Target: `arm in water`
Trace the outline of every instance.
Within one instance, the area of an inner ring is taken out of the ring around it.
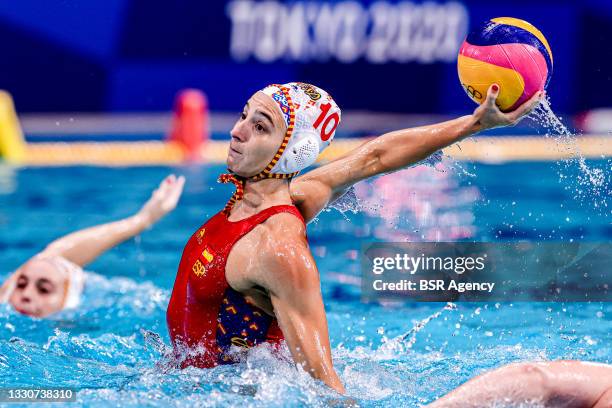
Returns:
[[[307,244],[304,225],[293,216],[286,214],[275,215],[280,221],[274,223],[261,246],[260,257],[261,261],[253,283],[266,289],[269,294],[275,314],[295,362],[300,365],[310,374],[338,392],[343,394],[345,390],[333,367],[327,322],[320,287],[319,274]]]
[[[165,215],[175,208],[182,192],[185,180],[182,176],[178,177],[171,175],[163,180],[157,189],[153,192],[151,197],[136,214],[121,220],[92,227],[77,231],[56,240],[49,244],[42,254],[61,256],[83,267],[108,250],[126,240],[140,233],[157,222]]]
[[[535,405],[545,407],[582,407],[603,408],[612,406],[612,366],[603,364],[574,361],[552,361],[554,362],[514,363],[483,374],[472,379],[426,407],[431,408],[473,408],[485,406],[510,405]]]
[[[381,174],[392,172],[409,166],[422,160],[439,150],[478,132],[495,127],[513,125],[517,123],[537,106],[543,94],[539,92],[511,113],[502,113],[495,104],[500,88],[494,85],[489,88],[485,102],[476,109],[473,114],[436,124],[390,132],[369,141],[343,156],[327,164],[315,169],[296,179],[291,185],[292,198],[308,222],[313,218],[329,203],[340,197],[348,188],[359,181]]]

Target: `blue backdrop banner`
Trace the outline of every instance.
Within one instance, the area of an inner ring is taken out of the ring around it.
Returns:
[[[607,95],[612,94],[610,40],[612,36],[612,5],[605,1],[516,1],[504,3],[471,0],[405,1],[386,0],[368,1],[253,0],[152,2],[147,0],[94,0],[87,2],[22,0],[0,3],[0,87],[12,92],[21,111],[116,111],[169,110],[177,90],[186,87],[199,88],[207,92],[213,110],[238,110],[249,95],[269,82],[303,81],[315,83],[329,90],[343,108],[412,113],[459,113],[473,108],[473,103],[465,96],[457,78],[456,59],[458,49],[470,28],[490,18],[508,16],[524,19],[538,27],[548,39],[554,56],[554,73],[548,90],[556,110],[572,113],[608,104]]]

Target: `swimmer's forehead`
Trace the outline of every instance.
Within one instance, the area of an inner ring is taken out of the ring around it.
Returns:
[[[266,120],[271,123],[271,125],[277,128],[283,128],[286,126],[282,114],[275,101],[268,95],[259,90],[246,102],[245,107],[247,109],[252,110],[257,114],[261,116]]]
[[[47,260],[33,258],[35,259],[30,260],[20,268],[20,275],[23,275],[30,279],[45,279],[54,282],[58,282],[68,278],[62,270]]]

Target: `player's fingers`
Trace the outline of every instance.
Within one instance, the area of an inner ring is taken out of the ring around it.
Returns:
[[[498,84],[492,84],[489,88],[487,92],[487,95],[485,103],[486,104],[490,107],[495,107],[496,105],[496,100],[499,94],[499,88]]]
[[[171,174],[167,176],[163,185],[166,186],[170,186],[174,185],[176,181],[176,176],[173,174]]]
[[[169,195],[169,201],[176,205],[182,193],[184,186],[185,182],[185,178],[181,175],[176,181],[176,182],[170,194]]]
[[[535,93],[531,98],[522,104],[514,111],[508,114],[510,119],[514,122],[519,120],[522,117],[526,115],[532,111],[540,102],[545,94],[544,91],[540,91]]]
[[[185,184],[185,182],[186,180],[184,176],[181,176],[178,178],[178,182],[180,186],[180,187],[181,192],[183,188]]]
[[[166,194],[176,183],[176,177],[174,174],[170,174],[161,182],[159,188],[158,186],[158,190],[163,194]]]
[[[166,176],[160,183],[158,187],[153,191],[152,195],[155,195],[158,191],[162,191],[165,190],[166,187],[169,183],[170,185],[170,176]]]
[[[173,187],[173,196],[180,196],[183,190],[185,182],[185,177],[183,176],[181,176],[175,180],[177,181]]]

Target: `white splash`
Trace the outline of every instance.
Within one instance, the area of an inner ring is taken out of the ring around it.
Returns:
[[[565,184],[565,191],[572,191],[573,197],[581,203],[592,201],[593,207],[598,208],[602,211],[608,207],[608,200],[611,194],[610,187],[610,177],[612,166],[612,160],[604,158],[606,171],[588,165],[580,149],[578,142],[579,135],[572,133],[555,114],[551,107],[550,101],[547,97],[530,116],[538,123],[546,129],[546,137],[553,138],[560,152],[568,155],[568,159],[557,161],[558,167],[559,182]],[[577,177],[569,175],[577,170]]]

